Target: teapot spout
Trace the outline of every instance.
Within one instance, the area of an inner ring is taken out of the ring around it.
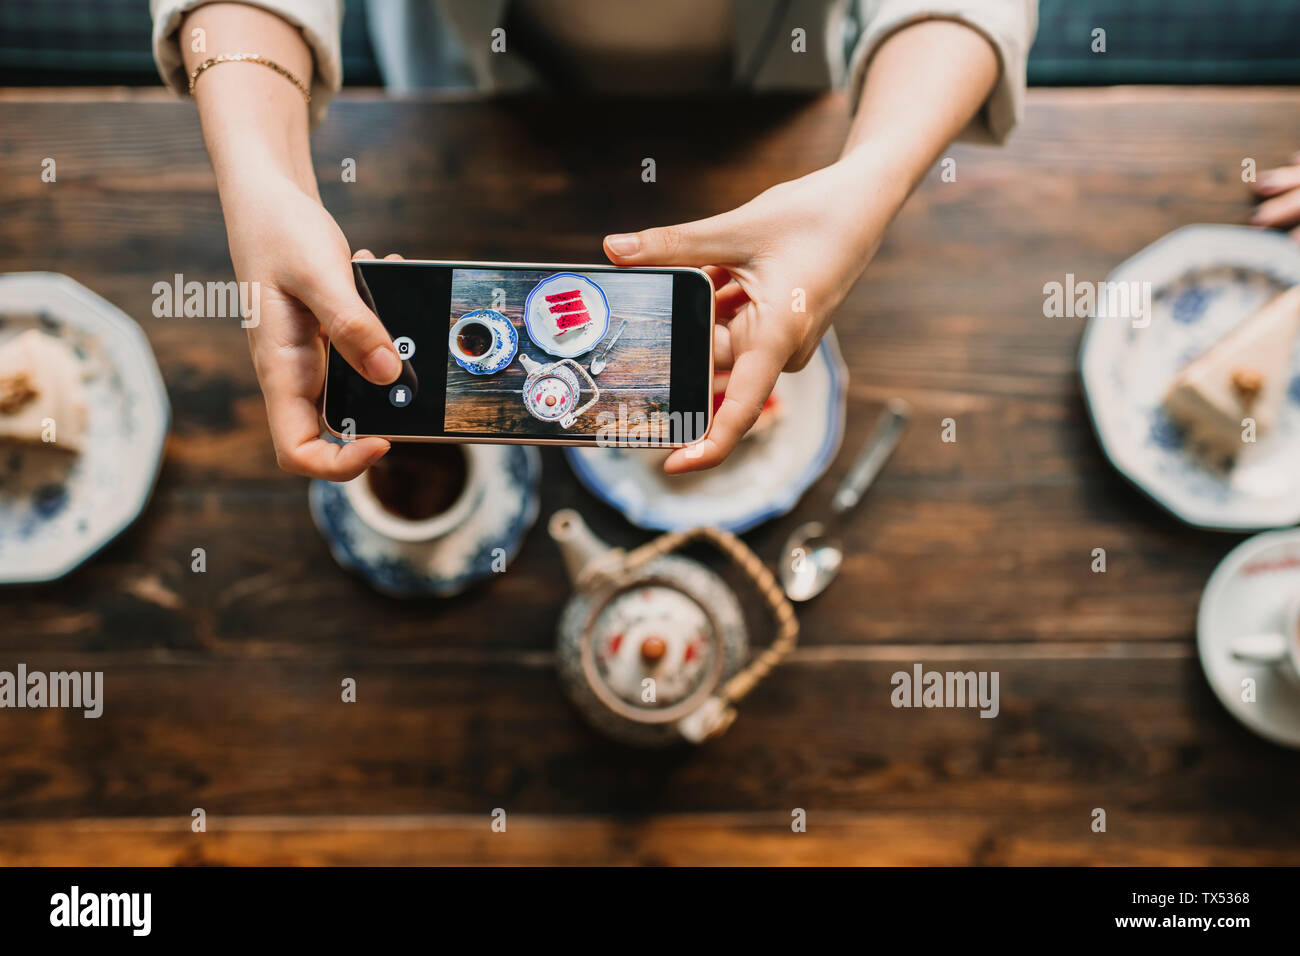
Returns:
[[[596,567],[618,553],[594,534],[575,509],[562,509],[551,516],[548,525],[550,535],[560,547],[568,576],[576,586],[580,583],[585,572]]]

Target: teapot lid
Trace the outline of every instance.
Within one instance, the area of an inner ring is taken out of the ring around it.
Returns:
[[[546,420],[558,420],[573,412],[578,403],[579,397],[578,386],[571,376],[566,376],[556,369],[544,370],[532,372],[525,386],[525,402],[530,412],[536,417]]]
[[[595,612],[588,628],[582,661],[590,684],[607,705],[634,719],[647,722],[673,721],[696,706],[718,683],[724,663],[717,626],[711,614],[688,593],[668,580],[643,580],[612,594]]]

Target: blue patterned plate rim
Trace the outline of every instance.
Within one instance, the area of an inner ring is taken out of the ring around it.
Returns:
[[[30,285],[37,288],[45,285],[85,307],[84,315],[94,315],[96,325],[109,327],[109,331],[127,341],[135,351],[146,380],[138,383],[155,401],[160,425],[153,433],[143,436],[146,446],[137,452],[144,460],[152,462],[147,481],[139,491],[136,505],[90,546],[47,570],[41,569],[9,576],[0,585],[43,583],[60,579],[83,565],[115,540],[140,517],[150,501],[160,473],[166,438],[171,422],[171,408],[165,385],[151,345],[142,328],[120,308],[71,277],[61,273],[36,271],[0,274],[0,285]],[[91,332],[92,323],[71,322],[60,317],[58,308],[45,308],[58,323],[74,325]]]

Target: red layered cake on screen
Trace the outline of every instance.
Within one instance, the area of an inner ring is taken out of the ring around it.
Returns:
[[[545,295],[549,319],[557,338],[589,324],[592,320],[582,297],[580,288]]]

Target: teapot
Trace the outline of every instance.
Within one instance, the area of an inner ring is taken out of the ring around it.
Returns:
[[[562,686],[583,717],[598,730],[624,743],[655,748],[684,740],[698,744],[725,731],[737,716],[734,706],[795,646],[799,626],[792,607],[764,563],[737,537],[715,527],[668,533],[629,552],[610,547],[593,533],[575,510],[565,508],[551,516],[548,531],[561,549],[575,592],[563,611],[558,626],[557,664]],[[778,626],[771,646],[746,665],[750,642],[738,597],[717,573],[697,561],[670,553],[697,539],[707,541],[738,565],[755,585]]]
[[[599,399],[600,391],[594,380],[580,364],[567,358],[543,365],[520,353],[520,358],[527,376],[522,392],[525,406],[532,416],[544,422],[557,422],[565,429],[572,427],[578,417]],[[593,393],[591,398],[579,407],[581,383],[569,366],[582,376]]]

